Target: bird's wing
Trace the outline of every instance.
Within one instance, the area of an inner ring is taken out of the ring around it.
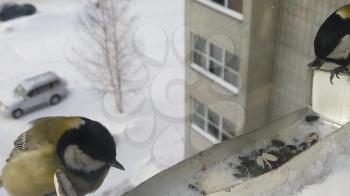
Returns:
[[[16,140],[14,142],[14,147],[11,152],[9,157],[7,160],[7,162],[11,160],[13,158],[20,153],[27,151],[36,149],[38,145],[32,142],[31,138],[31,134],[32,130],[31,129],[27,131],[18,136]]]
[[[12,159],[17,156],[17,155],[27,151],[35,150],[43,146],[48,145],[56,145],[60,137],[64,131],[77,126],[81,123],[81,119],[78,117],[44,117],[46,118],[41,118],[31,122],[32,126],[29,130],[25,132],[18,136],[14,143],[14,147],[11,152],[9,157],[8,161]]]
[[[341,8],[335,12],[329,17],[325,20],[325,21],[321,26],[315,38],[314,43],[315,50],[316,56],[320,58],[324,58],[331,54],[336,48],[339,44],[344,36],[349,35],[350,35],[350,18],[346,18],[344,19],[340,16],[338,12],[345,8]]]

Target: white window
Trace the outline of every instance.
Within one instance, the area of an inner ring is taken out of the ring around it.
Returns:
[[[195,36],[194,39],[193,59],[193,62],[200,66],[201,67],[205,68],[206,66],[206,55],[207,51],[206,46],[206,40],[203,38],[199,36]]]
[[[204,70],[207,73],[214,77],[218,78],[225,84],[224,86],[230,85],[238,89],[239,83],[238,77],[239,71],[239,60],[238,56],[212,43],[210,43],[202,37],[198,35],[194,35],[193,38],[194,41],[193,46],[193,63]]]
[[[235,129],[235,125],[231,122],[210,109],[206,106],[198,101],[196,99],[192,98],[192,126],[196,127],[196,130],[198,130],[204,134],[209,135],[217,141],[221,142],[233,138]]]
[[[226,8],[233,10],[237,12],[242,13],[243,4],[243,0],[208,0],[211,1],[220,5],[224,6]]]

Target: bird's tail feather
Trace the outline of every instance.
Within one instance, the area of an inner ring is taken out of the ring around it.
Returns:
[[[314,61],[309,64],[308,63],[308,67],[316,68],[319,69],[325,62],[326,61],[316,58]]]

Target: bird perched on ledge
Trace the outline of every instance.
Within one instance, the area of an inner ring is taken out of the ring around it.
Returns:
[[[339,79],[339,73],[343,72],[348,71],[348,67],[350,63],[350,4],[342,7],[337,10],[328,17],[321,26],[318,31],[316,37],[314,41],[314,47],[316,58],[314,61],[309,64],[309,67],[313,67],[318,69],[326,62],[334,63],[339,66],[334,69],[331,72],[330,80],[333,85],[332,81],[335,75]]]
[[[36,120],[32,123],[32,127],[26,132],[20,135],[14,142],[15,147],[11,152],[6,164],[2,171],[1,181],[3,186],[11,196],[28,196],[51,195],[56,195],[55,183],[57,181],[63,185],[68,184],[74,189],[75,195],[81,196],[99,189],[111,166],[124,170],[124,167],[115,159],[116,153],[116,146],[112,136],[108,130],[98,122],[82,117],[47,117]],[[60,181],[66,179],[67,183]]]

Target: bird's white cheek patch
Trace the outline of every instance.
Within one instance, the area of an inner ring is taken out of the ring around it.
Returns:
[[[71,168],[76,170],[80,170],[85,172],[89,172],[94,171],[103,167],[105,164],[104,162],[91,158],[90,156],[81,151],[77,145],[69,145],[66,149],[64,153],[64,160],[67,165]]]

